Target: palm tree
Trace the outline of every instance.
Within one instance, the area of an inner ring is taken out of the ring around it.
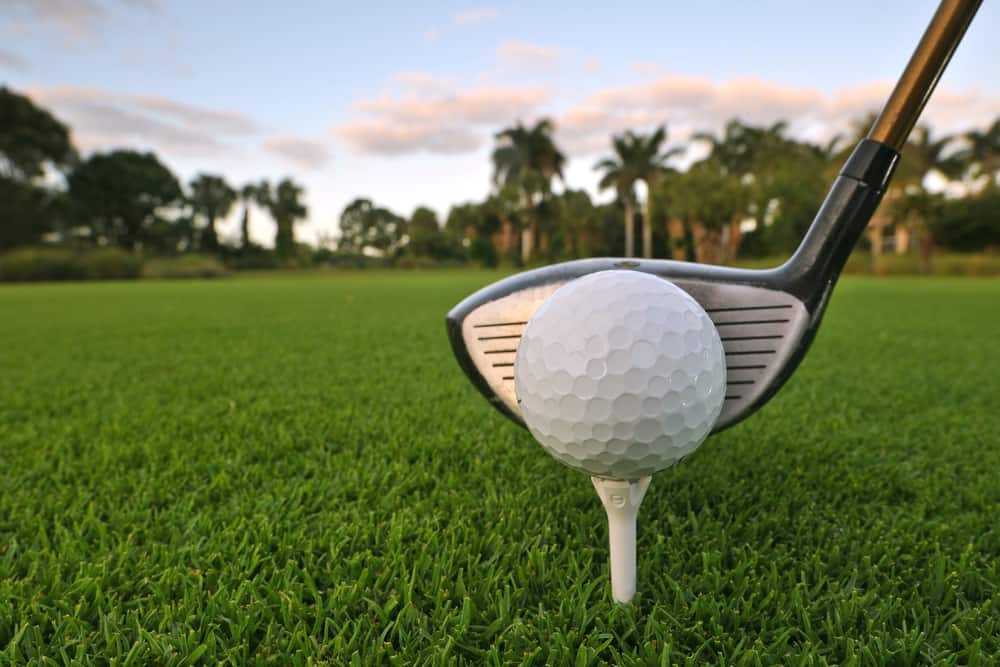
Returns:
[[[309,209],[300,201],[303,194],[303,188],[286,177],[275,187],[274,192],[268,195],[266,205],[275,221],[277,227],[275,239],[275,252],[281,258],[286,260],[292,257],[295,251],[294,224],[299,220],[306,217]]]
[[[1000,168],[1000,117],[984,131],[973,130],[967,133],[964,138],[970,145],[955,156],[958,160],[967,165],[974,178],[988,177],[986,187],[997,187],[996,175]]]
[[[643,180],[648,188],[644,204],[642,236],[644,258],[652,258],[652,193],[656,179],[668,169],[666,162],[683,151],[679,147],[661,153],[661,148],[667,137],[666,127],[661,125],[651,135],[642,135],[629,131],[613,138],[612,145],[616,155],[599,162],[595,168],[605,172],[600,188],[614,187],[625,196],[626,214],[626,255],[634,255],[634,182]]]
[[[190,203],[194,213],[203,215],[207,221],[203,232],[201,245],[203,249],[213,252],[219,249],[218,236],[215,227],[216,220],[227,216],[236,200],[237,194],[221,176],[200,174],[190,183],[191,194]]]
[[[525,262],[530,261],[534,250],[534,244],[539,232],[538,199],[547,197],[550,192],[552,177],[561,177],[566,157],[557,149],[553,138],[554,126],[550,119],[542,119],[529,128],[520,122],[496,134],[497,145],[492,154],[494,169],[493,183],[498,187],[513,183],[521,194],[526,221],[522,234],[522,257]]]
[[[960,155],[947,151],[955,138],[949,135],[935,140],[928,126],[919,126],[914,131],[905,145],[894,178],[895,193],[886,214],[896,219],[896,252],[901,254],[908,250],[910,236],[915,233],[921,240],[922,271],[930,273],[933,243],[927,216],[934,201],[924,186],[925,177],[934,172],[951,179],[960,177],[964,169],[964,161]]]
[[[594,166],[595,170],[602,171],[603,175],[599,183],[599,189],[614,188],[624,207],[625,241],[624,257],[635,257],[634,225],[635,207],[635,195],[634,186],[639,177],[636,168],[637,138],[630,131],[622,135],[617,135],[612,138],[612,144],[616,157],[602,159]]]
[[[258,183],[248,183],[242,186],[238,194],[238,196],[243,205],[243,211],[240,228],[241,234],[241,248],[245,253],[250,247],[249,231],[250,209],[253,204],[266,207],[270,191],[270,185],[265,179]]]

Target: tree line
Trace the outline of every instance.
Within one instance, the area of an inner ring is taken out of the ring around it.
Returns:
[[[289,178],[231,186],[222,175],[200,174],[185,186],[154,154],[121,149],[80,158],[66,125],[25,96],[0,87],[0,250],[29,245],[115,246],[148,256],[200,253],[215,255],[236,266],[299,265],[307,263],[405,265],[428,263],[534,264],[569,258],[605,255],[661,257],[726,264],[738,258],[788,255],[802,237],[837,170],[873,120],[869,116],[823,145],[790,137],[785,122],[759,127],[731,119],[719,133],[696,134],[690,142],[702,145],[704,156],[682,170],[674,166],[687,147],[667,148],[667,127],[644,133],[626,131],[611,137],[609,154],[595,163],[600,188],[615,195],[609,203],[595,203],[585,190],[572,188],[564,179],[566,156],[556,143],[554,123],[546,119],[527,125],[519,122],[495,134],[492,188],[484,200],[453,205],[442,222],[431,208],[419,207],[407,218],[364,196],[349,203],[339,217],[339,235],[311,248],[295,240],[295,224],[307,216],[303,188]],[[864,243],[876,258],[884,252],[918,252],[927,265],[936,247],[965,251],[990,249],[1000,242],[1000,186],[1000,118],[985,129],[939,138],[927,127],[918,127],[904,150],[891,190],[870,225]],[[266,210],[276,226],[273,249],[254,245],[248,234],[252,207]],[[216,225],[238,206],[242,208],[239,243],[222,242]]]

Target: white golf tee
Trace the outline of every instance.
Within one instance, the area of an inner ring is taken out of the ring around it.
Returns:
[[[636,591],[636,520],[639,508],[652,477],[647,476],[634,481],[604,479],[599,477],[592,477],[592,482],[607,513],[609,529],[610,563],[612,594],[616,602],[627,605],[632,599]]]

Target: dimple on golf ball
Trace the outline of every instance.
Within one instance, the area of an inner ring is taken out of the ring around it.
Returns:
[[[709,433],[722,408],[726,386],[725,355],[718,332],[701,305],[676,285],[653,275],[631,270],[612,270],[587,275],[563,285],[542,304],[529,321],[520,342],[515,361],[515,388],[522,414],[532,434],[552,456],[566,465],[599,477],[630,480],[646,476],[672,465],[695,450]]]

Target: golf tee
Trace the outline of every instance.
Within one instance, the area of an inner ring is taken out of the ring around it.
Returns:
[[[592,477],[592,482],[607,513],[609,529],[610,567],[613,599],[620,604],[628,604],[632,599],[636,591],[636,521],[639,508],[651,480],[649,476],[633,481],[604,479],[599,477]]]

